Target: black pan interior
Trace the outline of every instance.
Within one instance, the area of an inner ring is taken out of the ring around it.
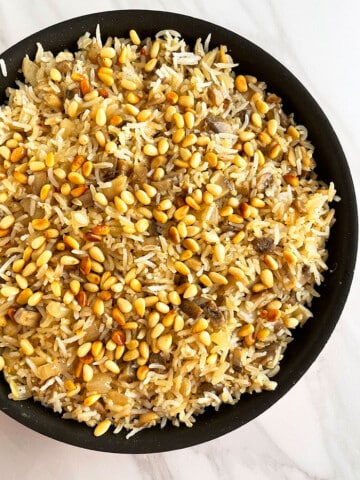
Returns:
[[[276,379],[279,384],[276,391],[244,396],[236,406],[224,406],[217,412],[210,408],[200,417],[192,428],[168,426],[162,430],[155,428],[143,431],[126,441],[124,432],[117,435],[109,433],[99,438],[93,437],[92,429],[72,421],[61,420],[60,416],[32,401],[16,402],[7,399],[9,390],[5,381],[0,377],[0,410],[36,431],[63,442],[99,451],[130,453],[143,453],[173,450],[197,444],[218,437],[239,427],[261,414],[285,394],[300,378],[314,361],[326,343],[339,318],[349,291],[355,264],[357,245],[357,213],[354,189],[349,169],[343,151],[333,130],[322,110],[302,84],[282,65],[266,52],[237,34],[213,24],[183,15],[157,11],[127,10],[93,14],[67,21],[48,28],[27,38],[5,52],[1,57],[6,61],[8,72],[7,78],[0,76],[0,102],[5,102],[5,89],[20,77],[18,70],[25,53],[31,57],[35,54],[37,42],[41,42],[44,48],[56,52],[66,49],[75,49],[77,38],[87,31],[95,33],[96,25],[100,24],[102,36],[127,36],[130,28],[135,28],[142,38],[164,29],[176,29],[191,45],[199,37],[205,38],[211,32],[211,46],[226,44],[236,63],[240,64],[237,71],[254,75],[267,82],[269,91],[274,91],[284,99],[285,109],[288,113],[294,112],[297,123],[303,123],[308,127],[309,136],[316,148],[316,157],[319,176],[327,182],[333,181],[342,200],[334,205],[337,219],[328,242],[329,256],[329,270],[320,289],[321,297],[314,300],[312,308],[315,317],[295,333],[295,339],[289,346]]]

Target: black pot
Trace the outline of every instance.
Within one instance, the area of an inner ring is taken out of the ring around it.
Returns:
[[[73,421],[61,419],[59,415],[31,400],[16,402],[8,399],[9,388],[4,379],[0,377],[0,409],[6,414],[34,430],[55,439],[78,446],[100,451],[128,453],[142,453],[167,451],[193,445],[216,438],[243,425],[261,414],[285,394],[301,377],[315,360],[328,340],[339,318],[346,300],[352,279],[355,264],[357,245],[357,215],[355,193],[348,165],[336,135],[322,110],[302,84],[282,65],[266,52],[237,34],[208,22],[177,14],[155,11],[127,10],[93,14],[63,22],[36,33],[7,50],[1,57],[6,61],[8,73],[7,79],[0,75],[0,102],[5,102],[5,88],[15,83],[24,54],[34,57],[37,42],[41,42],[44,48],[56,52],[66,49],[75,50],[77,39],[87,31],[95,33],[96,25],[100,24],[102,37],[113,36],[123,37],[128,35],[129,29],[135,28],[141,38],[152,36],[159,30],[172,29],[178,30],[190,45],[200,36],[204,40],[211,32],[211,45],[227,44],[234,61],[240,63],[241,72],[255,75],[267,83],[269,91],[277,93],[283,98],[285,112],[295,112],[296,122],[306,125],[309,131],[309,137],[314,145],[318,176],[327,182],[334,181],[341,201],[333,205],[336,211],[336,222],[331,231],[331,236],[327,246],[329,251],[328,270],[325,274],[325,280],[319,290],[321,296],[313,301],[312,310],[315,317],[294,332],[294,341],[289,345],[277,376],[278,387],[275,391],[243,396],[236,406],[222,406],[218,412],[208,409],[199,417],[192,428],[167,426],[163,429],[155,428],[145,430],[126,441],[124,432],[114,436],[110,432],[99,438],[94,437],[91,428]]]

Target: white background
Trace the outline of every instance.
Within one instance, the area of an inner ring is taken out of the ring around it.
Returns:
[[[22,426],[0,413],[0,478],[9,480],[96,479],[103,477],[127,479],[226,480],[231,479],[264,480],[336,479],[347,480],[360,478],[360,417],[359,412],[360,384],[358,370],[360,359],[360,338],[359,321],[360,301],[359,270],[357,269],[349,298],[338,326],[321,355],[305,376],[283,399],[253,422],[223,437],[200,446],[169,453],[137,456],[97,453],[66,445],[44,437]],[[359,32],[360,4],[357,0],[304,0],[300,1],[278,0],[241,1],[237,0],[198,0],[193,2],[181,0],[153,0],[149,2],[138,0],[85,0],[78,1],[62,0],[1,0],[0,5],[0,53],[26,36],[59,21],[95,11],[134,8],[165,10],[187,14],[217,23],[234,31],[258,44],[286,65],[311,92],[328,116],[339,137],[349,162],[357,193],[360,186],[359,98],[360,52]]]

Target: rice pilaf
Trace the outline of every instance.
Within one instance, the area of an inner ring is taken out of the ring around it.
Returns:
[[[98,29],[95,38],[87,33],[78,40],[78,51],[53,54],[39,46],[34,60],[24,57],[22,70],[26,80],[7,90],[8,103],[0,108],[0,366],[11,389],[10,398],[17,401],[31,397],[69,418],[92,426],[97,437],[113,426],[115,433],[129,429],[128,436],[155,424],[192,425],[205,408],[237,403],[242,394],[276,389],[274,379],[293,330],[313,316],[309,308],[326,269],[326,243],[335,214],[328,204],[336,198],[334,185],[316,179],[314,149],[303,126],[283,111],[281,97],[267,91],[265,83],[242,71],[222,46],[209,49],[210,36],[203,42],[199,38],[192,50],[176,31],[166,30],[142,41],[133,29],[127,38],[109,38],[103,45]]]

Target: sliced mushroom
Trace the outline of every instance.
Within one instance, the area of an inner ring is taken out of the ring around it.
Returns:
[[[84,208],[88,208],[94,204],[93,198],[90,190],[87,190],[84,194],[77,198],[77,200],[80,200]]]
[[[119,173],[118,170],[117,166],[117,162],[115,161],[111,167],[105,168],[100,170],[99,175],[102,182],[107,182],[111,181],[115,178],[116,178]]]
[[[253,243],[254,243],[254,247],[257,252],[262,253],[269,252],[273,249],[274,245],[274,241],[272,238],[268,237],[262,237],[260,238],[256,238]]]
[[[280,125],[285,128],[288,128],[290,124],[290,120],[288,116],[286,115],[282,109],[279,112],[280,121]]]
[[[281,102],[281,98],[277,95],[273,93],[272,93],[268,95],[266,99],[266,102],[272,104],[280,104]]]
[[[117,166],[116,166],[118,173],[122,175],[129,176],[131,171],[132,171],[133,167],[132,163],[123,159],[119,159],[118,161],[117,159]]]
[[[152,219],[152,220],[149,221],[149,225],[148,230],[150,237],[151,238],[155,238],[156,240],[157,236],[158,238],[159,232],[157,228],[157,224],[158,225],[156,221]]]
[[[92,43],[88,50],[88,57],[91,62],[95,64],[96,64],[99,57],[100,52],[100,48],[98,44],[99,43]]]
[[[224,324],[225,322],[225,318],[222,312],[214,301],[209,301],[208,303],[203,306],[203,313],[206,318],[215,326],[218,327]]]
[[[136,371],[137,365],[132,362],[128,362],[124,367],[121,372],[118,378],[120,382],[124,382],[131,383],[136,380]]]
[[[174,281],[174,285],[179,286],[186,282],[188,278],[178,273],[177,272],[174,276],[173,283]]]
[[[191,300],[187,299],[183,299],[181,303],[180,308],[189,318],[195,319],[199,318],[203,311],[203,309],[199,307],[196,303]]]
[[[209,87],[207,92],[210,101],[213,105],[218,106],[222,104],[224,100],[224,97],[221,89],[218,85],[214,84]]]
[[[243,365],[241,359],[241,349],[237,347],[233,350],[231,357],[231,363],[233,367],[234,371],[240,372],[243,368]]]
[[[273,180],[273,176],[271,173],[267,172],[260,176],[259,180],[257,182],[257,190],[259,191],[263,191],[268,187],[269,187],[271,183]]]
[[[217,394],[218,396],[221,392],[222,393],[224,387],[220,384],[215,384],[215,385],[210,382],[203,382],[199,385],[198,390],[198,392],[201,396],[202,395],[206,392],[212,392]]]
[[[312,281],[313,277],[309,267],[305,265],[305,266],[302,267],[302,271],[300,277],[299,282],[301,285],[310,284]]]
[[[146,183],[148,170],[146,166],[143,164],[138,164],[140,165],[135,165],[133,168],[133,182],[136,184],[141,184]]]
[[[164,359],[160,353],[151,353],[149,357],[148,363],[151,364],[157,364],[165,366],[165,362],[166,363]]]
[[[166,178],[168,179],[157,181],[151,182],[151,185],[161,192],[165,192],[169,190],[171,188],[172,184],[172,180],[170,178]]]
[[[208,116],[206,119],[206,123],[209,129],[215,133],[231,133],[232,131],[230,123],[226,120],[219,116]]]
[[[80,94],[80,88],[77,86],[73,87],[75,88],[67,89],[65,91],[65,97],[70,100],[72,100],[75,96]]]
[[[243,109],[238,113],[238,117],[242,126],[243,122],[244,124],[245,119],[251,115],[252,111],[253,110],[249,107],[247,107]]]
[[[160,236],[167,236],[169,228],[169,225],[159,223],[152,219],[153,220],[149,220],[149,226],[148,231],[150,236],[155,238],[156,239]],[[158,244],[158,241],[156,241],[156,244]]]
[[[56,68],[60,71],[60,73],[64,74],[68,73],[72,71],[72,64],[70,61],[66,60],[59,62],[56,64]]]
[[[271,363],[275,357],[278,349],[280,346],[275,343],[273,343],[262,349],[260,349],[257,351],[265,354],[261,357],[259,357],[252,363],[260,364],[266,366],[268,363],[271,369]]]
[[[20,325],[30,327],[36,327],[39,322],[41,318],[41,314],[39,312],[35,311],[28,310],[24,308],[19,308],[16,312],[14,316],[15,321]]]

